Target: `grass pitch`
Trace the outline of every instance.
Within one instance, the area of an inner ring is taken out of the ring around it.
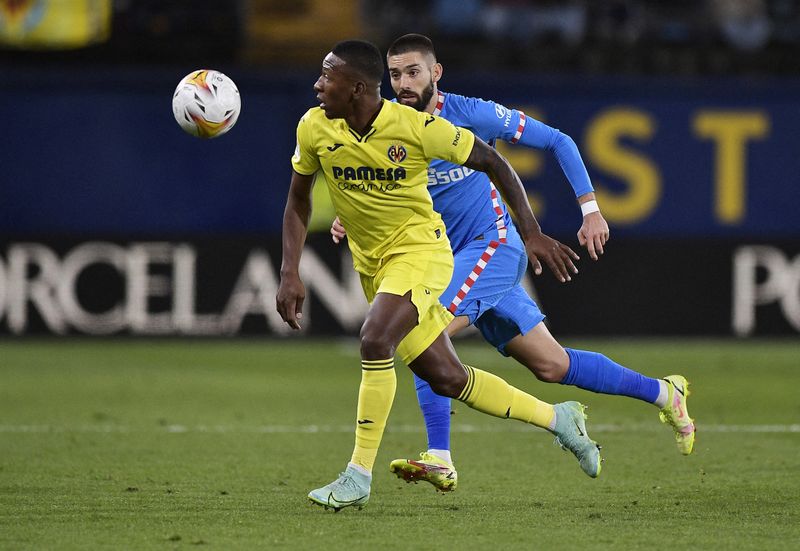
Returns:
[[[800,343],[793,341],[573,341],[565,344],[599,351],[653,377],[680,371],[692,382],[691,412],[699,427],[694,456],[680,457],[669,429],[658,422],[656,408],[630,399],[597,395],[573,388],[540,383],[512,361],[496,354],[488,345],[461,341],[456,344],[463,361],[491,370],[548,402],[577,399],[590,405],[588,430],[603,445],[604,465],[600,479],[586,478],[571,455],[558,449],[545,431],[478,414],[457,403],[452,447],[460,478],[458,491],[438,496],[429,485],[406,485],[387,471],[392,458],[417,455],[426,444],[409,370],[398,366],[398,393],[376,466],[371,503],[362,511],[327,512],[306,502],[307,491],[331,481],[344,467],[352,450],[359,367],[355,341],[184,341],[0,340],[0,549],[377,549],[658,549],[800,549],[800,400]]]

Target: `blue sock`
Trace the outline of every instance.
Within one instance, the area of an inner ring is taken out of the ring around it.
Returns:
[[[422,411],[426,427],[428,439],[428,449],[450,450],[450,415],[451,409],[450,398],[441,396],[435,393],[427,382],[414,375],[415,385],[419,404]]]
[[[660,386],[658,380],[648,377],[624,367],[599,353],[565,348],[570,358],[570,367],[561,384],[576,386],[580,388],[598,393],[627,396],[639,399],[654,404],[659,395]]]

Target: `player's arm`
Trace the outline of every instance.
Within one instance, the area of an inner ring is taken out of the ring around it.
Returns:
[[[578,255],[569,247],[542,233],[541,229],[532,211],[524,188],[518,176],[506,159],[487,144],[476,137],[473,147],[464,165],[470,168],[485,172],[497,186],[504,200],[514,215],[517,227],[525,243],[527,253],[537,275],[542,272],[541,261],[545,263],[559,280],[563,282],[571,280],[571,273],[579,273],[572,260],[579,260]]]
[[[299,321],[302,316],[302,308],[305,296],[305,289],[299,275],[299,267],[302,251],[306,238],[308,225],[311,213],[311,192],[315,175],[304,175],[293,171],[283,219],[282,238],[282,260],[280,274],[280,282],[276,299],[277,309],[283,320],[294,329],[300,329]]]
[[[513,111],[518,121],[514,136],[507,139],[511,143],[517,143],[530,147],[551,152],[557,160],[565,176],[572,187],[583,214],[582,224],[577,234],[580,245],[586,247],[591,259],[598,260],[598,254],[603,254],[603,248],[610,235],[608,226],[599,209],[588,173],[576,144],[570,136],[533,118],[527,117],[520,111]]]
[[[609,238],[609,228],[599,209],[592,184],[577,145],[571,137],[557,129],[525,115],[522,111],[507,108],[494,102],[476,99],[472,99],[470,103],[472,121],[476,128],[480,128],[484,135],[502,139],[512,144],[518,144],[552,153],[558,162],[566,178],[572,187],[583,214],[582,224],[577,234],[580,245],[586,247],[591,259],[598,260],[598,254],[603,254],[603,247]]]
[[[527,122],[519,135],[517,143],[553,153],[572,188],[582,211],[583,218],[581,226],[577,234],[580,245],[586,247],[591,258],[596,261],[603,252],[603,248],[610,235],[608,226],[599,209],[588,173],[577,146],[572,138],[566,134],[537,120],[528,117]],[[521,118],[526,116],[522,113],[518,112]]]

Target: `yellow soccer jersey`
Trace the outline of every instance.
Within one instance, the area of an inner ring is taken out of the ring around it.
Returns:
[[[459,128],[442,118],[416,111],[412,108],[383,100],[381,109],[371,127],[363,136],[351,129],[343,119],[327,119],[321,107],[312,108],[301,119],[297,128],[297,147],[291,161],[295,171],[306,176],[322,169],[337,214],[348,232],[348,241],[354,260],[354,268],[362,274],[374,275],[382,259],[396,253],[450,247],[440,215],[435,212],[427,188],[427,170],[431,159],[438,158],[462,165],[467,159],[474,144],[474,135],[466,129]]]

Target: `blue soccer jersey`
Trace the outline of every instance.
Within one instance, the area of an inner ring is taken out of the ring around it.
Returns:
[[[428,168],[428,188],[435,209],[442,215],[454,254],[454,267],[450,284],[440,297],[440,302],[455,316],[466,317],[501,354],[508,356],[507,345],[520,335],[526,335],[544,320],[545,316],[520,283],[529,265],[525,247],[497,191],[486,174],[435,159]],[[492,146],[499,139],[551,152],[557,160],[577,197],[593,191],[589,177],[574,141],[558,130],[494,102],[439,92],[434,114],[470,130]],[[629,396],[653,403],[661,396],[661,383],[617,364],[601,354],[565,348],[569,358],[569,369],[561,382],[596,392]],[[446,461],[450,461],[450,399],[436,394],[426,382],[414,375],[416,391],[426,425],[429,453],[440,457],[443,450],[448,450]],[[687,446],[679,447],[684,454],[691,452],[691,441]],[[526,363],[517,355],[518,362]]]
[[[428,190],[433,200],[434,208],[442,216],[454,255],[454,270],[451,282],[440,298],[443,305],[456,316],[465,316],[479,329],[486,339],[504,353],[505,343],[518,334],[525,334],[544,318],[537,305],[525,292],[520,283],[528,264],[524,245],[497,190],[486,174],[441,160],[434,160],[428,168]],[[439,92],[434,114],[469,130],[492,146],[499,139],[553,152],[577,196],[592,191],[591,183],[574,141],[558,130],[526,116],[523,112],[507,108],[494,102]]]
[[[521,111],[507,108],[495,102],[453,94],[439,92],[437,105],[433,113],[446,119],[456,125],[470,130],[492,146],[498,138],[513,144],[519,142],[525,145],[554,152],[577,196],[592,191],[591,183],[575,146],[570,138],[556,129],[529,117]],[[507,227],[512,224],[507,210],[499,194],[485,173],[440,160],[434,160],[428,169],[428,189],[434,203],[434,208],[443,218],[454,253],[485,232],[495,228]]]

